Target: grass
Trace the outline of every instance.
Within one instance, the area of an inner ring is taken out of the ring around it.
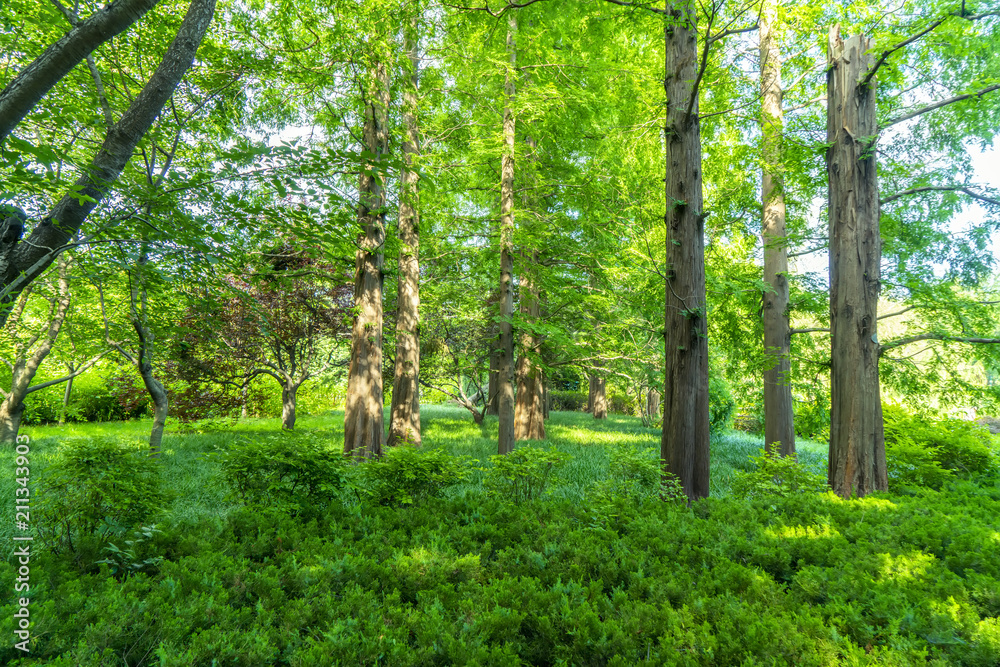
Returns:
[[[188,424],[170,421],[163,439],[164,474],[176,497],[172,510],[174,520],[196,522],[226,515],[230,506],[217,476],[219,470],[210,453],[225,447],[235,439],[280,432],[280,419],[215,420]],[[612,414],[605,420],[595,420],[588,414],[576,412],[553,412],[546,424],[546,441],[522,442],[518,446],[555,448],[572,456],[560,473],[561,484],[554,489],[554,496],[582,499],[588,487],[608,476],[610,446],[628,446],[647,451],[651,459],[659,455],[660,430],[644,427],[639,418]],[[451,454],[469,456],[484,467],[496,452],[498,425],[496,417],[488,417],[482,427],[475,424],[466,409],[444,405],[424,405],[420,411],[424,447],[442,447]],[[31,438],[31,473],[36,481],[61,442],[77,438],[108,436],[135,441],[138,447],[148,438],[151,420],[23,427],[22,434]],[[741,432],[729,431],[713,436],[711,444],[711,495],[721,497],[727,496],[735,473],[753,469],[751,458],[764,446],[761,438]],[[287,437],[309,437],[327,439],[333,448],[343,448],[343,411],[332,411],[326,414],[298,417],[295,431]],[[810,441],[798,441],[799,458],[811,471],[825,473],[826,444]],[[484,472],[479,471],[466,483],[451,490],[459,496],[479,488]],[[4,474],[0,480],[0,494],[8,498],[14,497],[14,475]],[[0,540],[10,539],[12,528],[9,519],[0,525]],[[4,469],[12,470],[14,453],[9,451],[0,454]]]

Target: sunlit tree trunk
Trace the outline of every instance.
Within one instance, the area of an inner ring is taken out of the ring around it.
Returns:
[[[370,71],[371,83],[365,105],[364,148],[375,157],[363,168],[359,181],[359,223],[362,229],[358,242],[354,294],[355,314],[352,331],[352,345],[345,410],[345,453],[362,458],[381,456],[383,425],[382,350],[382,278],[385,206],[383,156],[387,152],[388,136],[386,115],[388,104],[388,77],[385,65],[379,61]]]
[[[525,330],[521,336],[521,344],[522,352],[517,362],[517,389],[515,419],[515,440],[545,440],[544,415],[544,393],[542,369],[530,358],[529,353],[538,353],[541,341],[529,331]],[[537,287],[529,276],[523,273],[520,282],[521,313],[525,321],[536,322],[541,314]],[[535,265],[537,261],[537,252],[530,255],[530,264]]]
[[[300,384],[286,380],[282,386],[282,430],[293,430],[295,425],[296,418],[297,396],[297,391]]]
[[[419,446],[421,441],[418,379],[419,371],[419,255],[418,175],[413,166],[413,158],[418,152],[417,103],[419,56],[415,25],[406,36],[412,74],[404,92],[404,120],[406,135],[402,148],[404,163],[401,179],[398,232],[400,244],[397,307],[396,354],[390,428],[387,445],[394,446],[404,441]]]
[[[785,218],[784,180],[782,174],[782,153],[783,119],[781,78],[782,62],[775,31],[779,0],[765,0],[760,17],[760,42],[763,144],[764,162],[762,173],[762,237],[764,252],[764,281],[769,287],[764,296],[763,311],[764,345],[768,367],[764,374],[765,447],[769,452],[775,448],[783,456],[795,454],[794,416],[790,380],[790,343],[788,265]]]
[[[667,102],[666,139],[666,206],[665,369],[664,416],[660,457],[665,460],[665,471],[678,477],[689,500],[709,495],[709,447],[708,358],[704,253],[704,217],[702,195],[701,149],[697,94],[694,87],[698,74],[697,9],[692,1],[686,0],[676,4],[667,3],[667,11],[674,18],[665,26],[665,89]]]
[[[595,419],[607,419],[608,410],[606,392],[606,378],[602,376],[594,376],[593,386],[594,386],[593,415]]]
[[[858,34],[843,42],[837,26],[830,31],[827,81],[828,117],[827,162],[829,183],[831,359],[831,419],[828,481],[833,490],[841,497],[862,496],[888,487],[878,369],[877,304],[880,290],[881,241],[879,229],[879,202],[874,141],[877,133],[875,79],[867,86],[858,84],[874,63],[868,38]]]
[[[383,325],[382,292],[383,249],[385,238],[384,158],[388,148],[387,112],[389,101],[388,74],[384,63],[378,62],[372,68],[370,75],[371,83],[365,103],[364,148],[375,157],[362,170],[359,182],[359,224],[362,230],[358,240],[354,293],[355,313],[352,330],[351,357],[345,411],[345,454],[360,458],[381,457],[384,426],[384,405],[382,375],[382,329]]]
[[[515,121],[514,114],[516,50],[515,37],[517,33],[516,11],[508,11],[507,50],[510,64],[505,77],[505,101],[503,123],[504,146],[501,167],[501,212],[500,235],[501,262],[500,273],[500,358],[498,384],[498,411],[499,421],[498,454],[507,454],[515,448],[515,406],[513,380],[514,339],[511,319],[513,312],[513,242],[514,220],[513,216]]]

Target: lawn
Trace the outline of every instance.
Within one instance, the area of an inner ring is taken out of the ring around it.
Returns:
[[[7,645],[0,647],[0,662],[28,665],[227,665],[636,664],[697,665],[1000,665],[1000,488],[995,477],[956,480],[941,489],[911,488],[847,501],[819,492],[777,493],[761,486],[748,497],[735,497],[730,487],[741,472],[753,470],[761,439],[732,431],[712,437],[712,498],[687,507],[658,500],[655,493],[607,487],[614,451],[655,459],[660,433],[618,414],[600,422],[580,413],[554,413],[546,425],[548,440],[531,448],[555,448],[570,457],[544,498],[519,504],[483,490],[495,451],[496,420],[477,427],[460,407],[423,406],[423,448],[467,457],[468,478],[437,497],[415,497],[412,503],[379,504],[363,493],[364,476],[331,498],[316,496],[306,505],[236,503],[223,479],[220,454],[254,442],[341,449],[342,413],[299,418],[295,434],[280,434],[277,419],[171,425],[163,442],[162,480],[171,495],[148,538],[125,526],[103,538],[76,535],[74,544],[36,542],[31,568],[33,638],[29,657]],[[44,505],[46,467],[62,444],[102,437],[142,443],[148,421],[29,428],[34,501]],[[826,445],[800,441],[800,458],[806,469],[823,472]],[[12,558],[0,566],[0,586],[13,592],[17,569]],[[13,637],[13,604],[6,605],[0,630]],[[129,557],[110,558],[108,542],[127,552],[126,539],[134,540]],[[5,474],[0,492],[14,496],[13,475]],[[11,545],[12,517],[7,517],[0,534]],[[12,453],[4,452],[3,467],[13,471]],[[117,566],[138,565],[129,576]]]

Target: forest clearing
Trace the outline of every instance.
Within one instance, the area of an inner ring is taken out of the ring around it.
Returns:
[[[110,3],[13,0],[0,4],[0,485],[4,498],[0,663],[19,665],[961,665],[1000,666],[1000,208],[1000,9],[994,0],[803,0],[476,0],[468,5],[436,0],[115,0]]]

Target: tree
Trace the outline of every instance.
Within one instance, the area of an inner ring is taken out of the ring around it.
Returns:
[[[667,472],[676,475],[690,500],[709,495],[708,347],[706,317],[704,246],[704,224],[698,96],[699,66],[697,12],[694,2],[685,2],[667,5],[670,14],[665,29],[666,50],[664,86],[667,100],[666,141],[666,242],[665,381],[661,454]]]
[[[419,73],[419,46],[416,31],[417,21],[415,17],[406,37],[405,49],[409,55],[411,71],[410,81],[404,83],[404,123],[405,138],[402,148],[404,167],[400,178],[401,184],[398,233],[400,243],[397,306],[396,352],[389,435],[386,444],[392,446],[407,441],[419,446],[421,442],[419,388],[420,355],[419,318],[420,301],[418,176],[413,161],[419,150],[417,116]]]
[[[257,376],[273,377],[282,390],[282,429],[294,430],[296,418],[297,392],[305,382],[322,375],[336,365],[339,338],[345,336],[352,298],[352,287],[346,281],[338,282],[335,269],[310,257],[289,242],[276,249],[265,254],[266,265],[246,268],[241,274],[225,278],[226,290],[221,298],[208,296],[190,315],[186,327],[196,335],[186,338],[186,364],[196,372],[187,372],[189,378],[205,377],[242,390]]]
[[[100,150],[69,191],[34,228],[26,240],[20,241],[24,231],[23,223],[15,217],[7,217],[0,226],[0,326],[6,321],[12,304],[19,293],[48,267],[58,254],[66,249],[71,238],[77,233],[88,216],[108,193],[132,156],[134,150],[193,63],[196,52],[214,15],[216,0],[192,0],[180,29],[157,69],[117,123],[108,129]],[[86,55],[82,48],[77,62]]]
[[[36,384],[32,384],[43,362],[53,350],[70,314],[72,300],[69,271],[72,261],[68,254],[58,258],[54,279],[55,285],[40,284],[37,295],[30,287],[23,291],[3,333],[10,341],[10,361],[5,362],[11,377],[9,390],[0,389],[0,444],[13,444],[16,440],[24,411],[24,400],[29,394],[63,383],[71,383],[73,379],[93,367],[105,354],[100,353],[70,368],[68,373],[61,377]],[[39,296],[47,307],[33,318],[27,305]]]
[[[500,325],[498,391],[498,411],[499,421],[498,454],[509,454],[515,448],[515,400],[513,383],[514,371],[513,298],[513,246],[514,224],[513,210],[515,165],[515,121],[514,108],[516,89],[515,80],[517,52],[516,41],[518,27],[516,13],[508,10],[507,23],[507,55],[510,62],[505,74],[503,124],[503,149],[501,163],[500,201],[501,205],[500,248],[499,318]]]
[[[763,305],[764,350],[769,359],[764,375],[765,448],[769,451],[775,448],[783,457],[795,453],[795,434],[790,372],[791,336],[789,318],[789,296],[785,198],[782,159],[783,114],[782,107],[782,61],[777,36],[778,0],[764,0],[760,16],[760,57],[762,108],[763,161],[761,195],[763,211],[761,232],[764,258],[764,281],[768,286]]]
[[[370,64],[365,102],[364,149],[370,158],[362,168],[358,189],[358,223],[361,229],[357,244],[354,286],[354,317],[351,339],[351,355],[345,415],[345,454],[363,459],[381,457],[384,426],[383,420],[382,339],[383,313],[382,299],[383,265],[383,248],[385,241],[385,210],[386,154],[388,150],[388,132],[387,117],[389,101],[387,63],[377,59]]]

